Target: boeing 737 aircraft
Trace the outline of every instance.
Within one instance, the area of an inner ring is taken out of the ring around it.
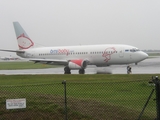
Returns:
[[[54,65],[54,64],[59,65],[63,65],[64,67],[64,73],[67,74],[71,74],[71,70],[79,70],[79,74],[84,74],[85,72],[85,68],[89,65],[95,65],[98,67],[102,67],[111,65],[126,64],[136,63],[135,64],[147,58],[148,56],[147,54],[137,48],[133,46],[120,44],[112,44],[94,45],[90,45],[70,46],[50,47],[41,47],[34,43],[27,34],[18,22],[13,22],[14,27],[17,39],[19,50],[10,50],[0,49],[0,51],[14,52],[19,56],[25,58],[29,58],[30,61],[34,61],[36,63],[42,63]]]

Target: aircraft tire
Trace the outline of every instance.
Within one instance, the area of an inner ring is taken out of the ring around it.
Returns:
[[[80,69],[79,72],[79,74],[85,74],[85,70],[84,69]]]
[[[66,66],[64,69],[64,74],[71,74],[71,72],[69,68],[69,67]]]

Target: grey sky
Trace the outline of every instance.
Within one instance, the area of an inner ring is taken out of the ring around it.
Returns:
[[[0,42],[1,40],[0,48],[7,49],[18,49],[17,44],[15,33],[13,27],[13,21],[18,21],[22,26],[30,37],[34,42],[39,43],[45,46],[83,45],[92,44],[127,44],[135,46],[141,49],[160,49],[160,0],[0,0]],[[4,52],[0,52],[0,56],[6,55]]]

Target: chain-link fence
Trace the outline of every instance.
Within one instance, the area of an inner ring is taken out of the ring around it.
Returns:
[[[61,82],[57,83],[50,84],[46,84],[14,86],[0,86],[0,120],[66,120],[64,119],[71,120],[137,120],[154,86],[145,81],[137,81],[115,82],[102,82],[94,81],[90,82],[88,81],[80,82],[76,81],[76,82],[67,81],[65,84]],[[153,94],[148,102],[141,118],[141,120],[152,120],[156,118],[156,102],[152,99],[155,99],[155,94]],[[26,108],[21,108],[20,104],[18,100],[23,100],[26,104]],[[9,102],[6,100],[10,100]]]

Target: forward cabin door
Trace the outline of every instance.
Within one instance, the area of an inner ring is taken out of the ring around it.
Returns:
[[[121,48],[119,52],[119,57],[122,58],[124,57],[124,50]]]

